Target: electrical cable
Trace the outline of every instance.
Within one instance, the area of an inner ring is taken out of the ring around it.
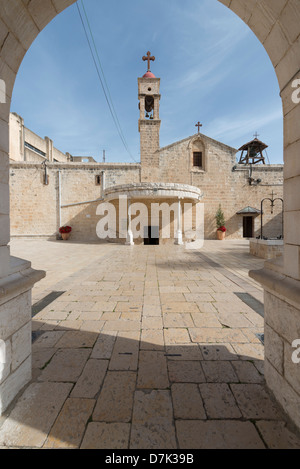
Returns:
[[[104,74],[101,64],[99,56],[91,29],[83,2],[82,0],[82,5],[88,25],[94,46],[99,63],[100,68],[102,72],[104,78],[102,79],[92,46],[84,20],[77,1],[76,4],[81,21],[86,37],[92,56],[93,60],[102,89],[108,106],[112,117],[116,127],[121,140],[125,148],[129,155],[136,164],[137,162],[133,157],[129,149],[124,136],[118,119],[113,105],[112,101]],[[106,90],[103,81],[106,83],[107,91]]]

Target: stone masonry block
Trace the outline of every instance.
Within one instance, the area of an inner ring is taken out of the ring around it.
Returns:
[[[282,338],[270,327],[266,323],[264,332],[265,336],[265,341],[264,339],[265,347],[265,356],[281,375],[283,375],[283,359],[284,343]]]
[[[31,296],[30,292],[26,292],[11,300],[4,304],[0,305],[0,339],[5,340],[11,336],[25,325],[31,320]]]
[[[265,308],[265,323],[270,326],[273,330],[285,340],[291,344],[294,340],[300,338],[300,310],[293,307],[287,303],[275,296],[270,293],[265,292],[265,302],[264,300]]]
[[[31,325],[31,321],[25,325],[12,336],[12,372],[19,367],[21,363],[25,361],[31,354],[31,333],[32,329]]]

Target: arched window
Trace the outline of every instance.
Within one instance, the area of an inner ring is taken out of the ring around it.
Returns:
[[[203,142],[199,137],[191,142],[190,148],[191,168],[192,171],[205,171],[206,169],[206,155],[205,146]]]

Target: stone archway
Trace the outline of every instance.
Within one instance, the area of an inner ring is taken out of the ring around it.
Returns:
[[[284,184],[285,200],[285,249],[283,265],[266,265],[263,271],[250,273],[251,276],[262,283],[266,292],[265,314],[267,327],[265,344],[266,356],[266,376],[267,384],[283,407],[300,427],[300,417],[296,411],[300,398],[299,365],[292,361],[293,341],[300,338],[300,197],[300,160],[297,156],[300,150],[300,117],[299,94],[296,89],[300,87],[299,57],[300,53],[300,6],[297,0],[218,0],[229,8],[247,24],[264,46],[273,64],[279,83],[283,105],[284,123],[284,148],[285,176]],[[44,273],[33,271],[28,262],[12,261],[9,251],[10,232],[9,227],[9,120],[10,102],[16,76],[22,60],[33,41],[44,27],[57,15],[76,0],[33,0],[26,2],[19,0],[0,0],[0,78],[5,82],[6,102],[0,105],[0,350],[0,415],[18,392],[30,379],[31,368],[28,326],[31,320],[30,307],[30,292],[33,284],[42,277]],[[28,337],[28,343],[24,347],[24,340],[18,340],[25,350],[20,350],[16,345],[16,337]],[[18,360],[11,360],[12,351],[17,349]],[[6,363],[5,354],[10,357],[10,363]]]

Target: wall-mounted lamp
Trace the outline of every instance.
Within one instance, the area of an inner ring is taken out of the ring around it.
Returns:
[[[263,181],[260,179],[255,180],[254,178],[250,177],[249,178],[249,185],[257,185],[261,183]]]

